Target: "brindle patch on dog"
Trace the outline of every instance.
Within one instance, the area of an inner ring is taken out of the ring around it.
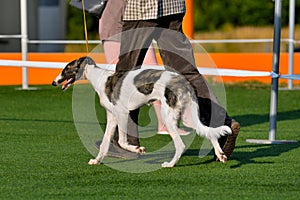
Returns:
[[[194,94],[194,91],[191,86],[183,76],[179,75],[180,76],[173,76],[173,78],[169,81],[167,85],[166,84],[165,94],[164,94],[168,104],[171,108],[175,108],[179,98],[181,102],[184,102],[186,98],[181,94],[185,93],[186,94],[188,90],[190,94],[193,94]],[[192,97],[193,99],[194,95]]]
[[[175,108],[177,103],[177,97],[174,92],[175,91],[170,90],[172,89],[166,88],[165,87],[165,91],[164,95],[166,99],[167,104],[172,108]]]
[[[112,102],[115,106],[118,99],[119,99],[120,91],[122,84],[123,81],[126,76],[127,73],[119,73],[117,72],[110,76],[109,76],[106,82],[105,88],[105,92],[110,102]]]
[[[160,70],[159,70],[148,69],[143,71],[134,78],[134,84],[139,92],[144,93],[142,94],[148,95],[152,93],[154,86],[154,85],[161,76],[164,71]]]

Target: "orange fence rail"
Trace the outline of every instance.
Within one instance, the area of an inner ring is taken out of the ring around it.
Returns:
[[[218,68],[246,70],[265,71],[270,72],[272,69],[272,53],[210,53],[209,56],[195,53],[195,57],[197,66],[208,67],[214,67],[214,65]],[[87,55],[84,53],[28,53],[28,61],[65,62],[71,61],[81,56]],[[51,84],[52,80],[60,71],[60,69],[28,68],[28,77],[29,85],[47,84]],[[22,85],[22,71],[20,67],[14,67],[0,66],[0,85]],[[271,77],[240,77],[224,76],[222,78],[225,83],[251,81],[259,81],[265,83],[271,83]],[[288,53],[282,53],[280,59],[280,74],[288,74]],[[0,53],[0,59],[13,60],[21,60],[21,53]],[[295,53],[294,58],[294,65],[295,67],[294,74],[300,74],[300,64],[300,54]],[[97,63],[105,63],[105,59],[104,54],[100,53],[97,57]],[[285,79],[280,79],[281,84],[288,81]],[[295,81],[296,85],[300,83],[299,81]],[[161,65],[161,60],[158,61]]]

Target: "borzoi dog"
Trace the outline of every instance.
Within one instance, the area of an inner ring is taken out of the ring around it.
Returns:
[[[62,89],[65,90],[77,80],[84,79],[88,79],[99,96],[101,105],[106,109],[107,115],[107,125],[101,146],[98,154],[96,158],[89,161],[90,165],[101,163],[108,151],[111,139],[118,125],[119,137],[118,143],[125,150],[142,154],[146,152],[146,147],[130,145],[127,141],[127,125],[129,112],[138,108],[155,100],[161,101],[161,114],[175,146],[175,154],[171,161],[162,163],[162,167],[172,167],[177,163],[185,149],[185,146],[178,132],[177,123],[180,117],[184,125],[196,130],[197,134],[210,140],[213,146],[218,159],[222,162],[226,162],[227,158],[220,147],[218,142],[218,138],[227,134],[231,134],[231,129],[227,126],[221,126],[216,128],[212,128],[205,126],[200,122],[199,116],[199,109],[196,97],[192,88],[186,79],[181,75],[172,71],[152,69],[137,69],[121,74],[99,68],[90,57],[82,57],[67,64],[60,74],[56,77],[52,84],[54,86],[62,84]]]

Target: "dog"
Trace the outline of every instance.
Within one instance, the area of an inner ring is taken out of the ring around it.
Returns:
[[[199,118],[199,109],[198,102],[193,89],[187,80],[181,75],[173,71],[141,68],[126,72],[122,74],[98,67],[92,58],[88,57],[82,57],[67,64],[60,74],[56,77],[52,83],[53,86],[62,85],[62,90],[65,90],[77,80],[88,79],[99,96],[101,105],[106,109],[107,119],[107,124],[104,136],[97,157],[87,162],[91,165],[99,164],[107,154],[111,139],[118,125],[119,137],[118,143],[125,150],[142,154],[146,152],[146,148],[142,146],[136,146],[132,145],[127,142],[127,124],[130,111],[156,100],[161,101],[161,114],[175,146],[175,153],[171,161],[162,163],[161,167],[171,167],[175,166],[184,151],[185,146],[178,132],[177,123],[180,117],[184,125],[195,130],[197,134],[210,140],[214,148],[215,154],[221,162],[226,162],[227,158],[220,147],[217,139],[227,134],[231,134],[231,129],[227,126],[222,126],[214,128],[208,127],[202,124]]]

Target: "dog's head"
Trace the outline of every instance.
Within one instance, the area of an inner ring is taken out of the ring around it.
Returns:
[[[76,81],[84,78],[83,77],[83,76],[85,68],[88,65],[96,65],[92,58],[88,57],[81,57],[81,58],[74,60],[66,65],[66,66],[58,76],[56,77],[52,83],[53,86],[57,86],[61,84],[62,84],[62,90],[66,91],[65,90]]]

